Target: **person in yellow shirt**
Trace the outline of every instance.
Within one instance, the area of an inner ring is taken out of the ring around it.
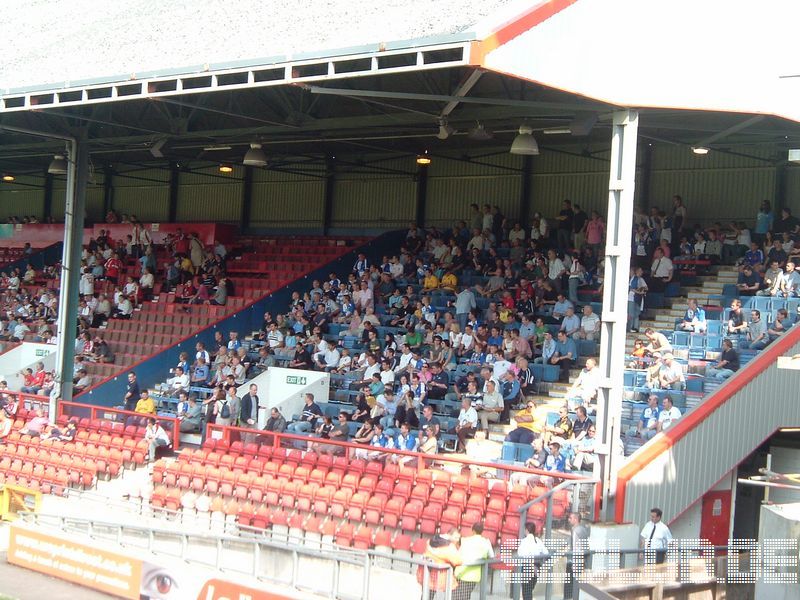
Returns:
[[[507,435],[506,441],[523,444],[530,444],[534,439],[542,434],[543,430],[543,424],[541,418],[536,413],[536,408],[534,400],[528,400],[526,408],[519,411],[514,418],[518,426]]]
[[[443,275],[441,282],[441,288],[453,292],[455,292],[457,286],[458,280],[455,274],[448,271]]]
[[[439,592],[444,592],[448,586],[448,578],[450,590],[455,590],[459,583],[453,576],[452,571],[446,567],[457,568],[462,562],[461,555],[457,546],[460,536],[456,529],[447,534],[433,537],[428,543],[424,557],[431,564],[428,568],[428,597],[422,600],[434,600]],[[417,580],[420,585],[424,584],[426,566],[420,565],[417,570]]]
[[[149,392],[146,390],[142,390],[140,394],[140,398],[137,402],[135,409],[135,413],[154,415],[156,414],[156,410],[155,401],[149,396]]]
[[[430,268],[425,271],[426,274],[423,281],[423,290],[433,290],[438,289],[440,284],[439,279],[433,272]]]
[[[462,565],[455,567],[454,574],[458,582],[457,591],[453,594],[454,598],[466,600],[470,598],[472,592],[481,580],[483,567],[479,564],[475,564],[495,557],[491,542],[483,534],[483,526],[479,522],[472,525],[472,535],[461,538],[460,551]]]

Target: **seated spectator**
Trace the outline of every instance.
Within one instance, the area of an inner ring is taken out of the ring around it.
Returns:
[[[722,381],[732,376],[740,368],[740,361],[738,352],[734,350],[731,340],[725,339],[722,344],[722,351],[720,359],[713,367],[706,367],[706,377],[713,378]]]
[[[209,373],[209,368],[204,357],[200,355],[195,362],[190,380],[190,385],[200,387],[204,387],[208,385]]]
[[[466,451],[466,439],[474,434],[477,427],[478,419],[477,411],[471,405],[468,399],[464,398],[462,401],[462,405],[457,419],[457,423],[450,432],[456,435],[458,440],[456,447],[456,452],[463,453]]]
[[[420,423],[419,417],[417,413],[418,405],[415,400],[413,393],[409,390],[402,395],[399,401],[393,417],[392,429],[398,429],[403,423],[407,423],[413,428],[418,428]]]
[[[787,329],[791,326],[788,319],[788,313],[786,309],[779,309],[776,313],[775,319],[768,329],[768,333],[771,341],[776,339],[785,333]]]
[[[190,381],[188,376],[184,371],[184,367],[176,367],[170,371],[174,373],[174,376],[166,380],[166,393],[172,397],[176,397],[181,392],[188,392]]]
[[[194,396],[188,396],[188,405],[185,412],[181,415],[179,415],[179,428],[182,433],[188,433],[200,431],[202,426],[203,416],[202,406],[198,404]]]
[[[770,342],[766,324],[761,318],[760,310],[751,310],[751,318],[747,325],[746,340],[740,342],[740,347],[743,349],[762,350]]]
[[[572,337],[578,339],[577,335],[581,327],[581,319],[574,313],[574,309],[572,307],[568,307],[560,325],[559,331],[565,333],[568,337]]]
[[[729,336],[745,334],[748,328],[748,324],[745,320],[741,302],[738,298],[734,298],[731,302],[731,305],[729,313],[729,319],[727,323],[727,332]]]
[[[785,298],[789,298],[798,297],[800,294],[800,273],[796,270],[794,262],[790,260],[786,263],[784,272],[779,284],[779,289],[776,295]]]
[[[306,393],[304,397],[305,405],[299,420],[291,423],[287,427],[287,432],[295,434],[304,434],[316,429],[318,420],[323,414],[319,406],[314,400],[314,395],[310,393]]]
[[[558,412],[559,418],[553,425],[549,425],[545,424],[543,435],[546,444],[552,441],[556,441],[563,447],[572,436],[573,430],[573,425],[569,418],[569,407],[566,405],[560,407]]]
[[[560,380],[568,380],[570,371],[578,357],[577,347],[574,340],[568,337],[564,331],[559,331],[555,351],[550,360],[550,364],[556,365],[560,367]]]
[[[91,386],[91,378],[88,374],[85,368],[79,369],[77,374],[78,376],[73,385],[73,393],[79,393],[84,391]]]
[[[773,260],[770,264],[769,268],[764,271],[762,284],[760,290],[755,294],[759,296],[776,296],[779,294],[784,273],[780,266],[780,264],[777,260]]]
[[[516,424],[516,428],[510,431],[504,440],[509,442],[521,444],[530,444],[536,437],[540,436],[543,430],[543,426],[536,414],[536,406],[533,400],[529,398],[525,408],[517,412],[514,417]]]
[[[646,349],[650,354],[657,352],[662,353],[672,352],[672,347],[670,342],[666,336],[660,332],[655,331],[648,327],[645,331],[645,335],[649,341],[648,346],[647,344]]]
[[[156,405],[148,390],[145,389],[140,391],[140,397],[136,404],[135,412],[141,414],[147,414],[156,415]]]
[[[0,411],[0,444],[4,444],[7,437],[10,433],[12,428],[13,423],[13,419],[8,418],[4,411]]]
[[[342,411],[337,415],[337,421],[328,432],[328,439],[338,441],[344,442],[348,441],[349,435],[348,419],[349,415]],[[345,453],[345,448],[331,444],[328,444],[319,446],[319,451],[324,454],[333,455],[341,455]]]
[[[482,395],[478,395],[477,401],[472,402],[472,398],[470,393],[465,394],[464,397],[470,400],[472,405],[476,409],[481,425],[481,429],[487,433],[489,426],[489,422],[498,423],[501,419],[501,415],[504,411],[505,405],[503,401],[503,397],[497,389],[495,380],[490,379],[486,383],[487,389]],[[477,383],[473,381],[469,386],[477,391]]]
[[[697,302],[694,298],[690,298],[687,302],[688,306],[681,322],[678,326],[679,329],[696,333],[705,333],[707,329],[707,324],[705,312],[703,308],[698,306]]]
[[[543,341],[541,347],[541,355],[534,359],[534,364],[549,364],[556,351],[556,341],[550,331],[545,331]]]
[[[671,353],[664,353],[663,360],[659,373],[659,381],[661,389],[669,389],[679,391],[685,389],[685,377],[682,365],[677,362]]]
[[[680,410],[674,407],[672,399],[668,394],[664,399],[663,409],[660,412],[658,417],[657,430],[661,432],[666,430],[674,424],[681,416]]]
[[[20,373],[23,377],[23,385],[20,389],[21,393],[34,394],[39,394],[41,389],[44,385],[45,375],[44,364],[41,362],[37,362],[35,366],[35,372],[29,368]]]
[[[267,421],[264,429],[271,432],[280,433],[284,432],[287,427],[286,419],[283,416],[277,407],[273,407],[270,412],[270,416]]]
[[[586,437],[581,440],[574,448],[574,457],[572,460],[572,465],[573,469],[578,471],[585,470],[592,470],[598,463],[597,450],[596,429],[593,424],[588,429]]]
[[[564,473],[567,469],[565,456],[561,454],[561,445],[556,441],[549,442],[549,453],[543,466],[543,470],[553,473],[553,475],[543,476],[537,475],[533,475],[528,478],[528,485],[532,487],[538,484],[551,488],[556,484],[561,482],[561,478],[557,477],[556,473]]]
[[[762,279],[758,272],[754,270],[753,266],[749,264],[745,264],[741,272],[739,273],[736,286],[740,295],[747,296],[754,296],[762,286]]]
[[[151,463],[155,461],[156,450],[160,447],[171,446],[171,441],[167,433],[154,417],[148,419],[144,440],[148,443],[148,458]]]
[[[636,435],[642,438],[646,441],[655,436],[658,431],[658,418],[660,411],[658,404],[659,397],[652,393],[648,398],[648,405],[643,411],[636,428]]]
[[[40,436],[45,430],[49,422],[48,418],[45,416],[42,408],[36,408],[34,412],[34,416],[27,422],[20,432],[21,434],[36,437]]]
[[[391,449],[394,444],[393,438],[385,433],[383,425],[375,422],[373,430],[368,446],[373,450],[357,449],[355,453],[355,458],[363,460],[379,460],[385,458],[385,454],[380,450],[387,449]]]
[[[597,314],[594,313],[592,307],[586,304],[583,308],[583,316],[580,322],[580,329],[572,336],[576,339],[582,339],[592,341],[599,337],[600,331],[600,319]]]

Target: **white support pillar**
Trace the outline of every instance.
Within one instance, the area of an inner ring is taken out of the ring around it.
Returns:
[[[627,306],[636,166],[638,122],[638,112],[633,109],[614,112],[613,118],[607,226],[604,273],[602,322],[599,365],[602,375],[602,383],[598,392],[597,433],[600,439],[599,466],[602,485],[602,501],[600,520],[605,521],[613,515],[612,503],[616,482],[616,473],[624,456],[620,453],[621,419],[625,346],[627,327]]]

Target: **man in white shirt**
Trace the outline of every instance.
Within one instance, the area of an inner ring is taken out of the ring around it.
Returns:
[[[411,352],[411,348],[407,344],[403,344],[401,350],[401,355],[400,355],[397,367],[395,369],[395,373],[398,374],[408,369],[409,364],[413,358],[413,353]]]
[[[580,329],[575,333],[575,339],[583,339],[593,341],[597,338],[599,338],[600,330],[600,320],[597,314],[593,313],[593,308],[589,305],[585,305],[583,308],[583,316],[581,319]]]
[[[667,430],[671,426],[681,417],[681,413],[679,409],[674,406],[671,398],[668,394],[664,400],[663,408],[658,416],[657,429],[659,432]]]
[[[184,373],[184,369],[181,367],[176,367],[174,370],[174,376],[166,380],[168,388],[168,393],[172,396],[177,397],[178,393],[182,391],[188,391],[190,383],[188,375]]]
[[[568,403],[571,411],[579,405],[587,406],[596,399],[597,391],[600,385],[601,375],[600,371],[594,358],[587,358],[585,368],[581,370],[579,375],[567,392]]]
[[[478,419],[477,411],[471,406],[471,402],[467,397],[462,400],[462,407],[458,416],[457,424],[451,432],[456,434],[458,441],[456,451],[462,453],[466,451],[466,440],[468,436],[472,435],[477,427]]]
[[[654,259],[651,268],[651,274],[650,287],[657,292],[663,292],[667,284],[672,281],[674,269],[674,265],[670,259],[664,256],[663,251],[658,247],[654,253]]]
[[[484,432],[488,432],[489,422],[498,422],[503,411],[504,407],[503,397],[497,390],[496,382],[491,378],[485,383],[486,389],[482,397],[482,403],[478,413],[481,423],[481,428]]]
[[[340,357],[340,353],[337,346],[330,344],[326,344],[325,349],[316,354],[314,358],[317,366],[320,370],[331,371],[337,367]]]
[[[273,350],[282,346],[283,345],[284,337],[283,333],[278,329],[277,324],[273,322],[269,326],[269,330],[267,336],[267,340],[269,347]]]
[[[521,583],[523,599],[532,599],[537,582],[539,567],[549,556],[549,551],[544,543],[540,538],[536,536],[536,530],[537,526],[535,522],[531,521],[525,524],[527,535],[519,543],[517,552],[517,556],[521,559],[526,559],[531,562],[523,567],[523,573],[531,574],[529,579]]]
[[[155,460],[156,449],[161,446],[168,446],[171,442],[169,436],[160,424],[156,420],[156,419],[152,417],[148,419],[144,440],[148,443],[149,449],[148,456],[151,463]]]
[[[502,350],[497,350],[495,353],[495,360],[493,366],[493,378],[498,380],[513,366],[511,362],[507,361]]]
[[[669,545],[672,541],[672,535],[669,529],[662,521],[662,510],[659,508],[653,508],[650,512],[650,521],[644,525],[640,535],[640,545],[645,551],[645,562],[651,564],[654,562],[659,564],[664,562]]]

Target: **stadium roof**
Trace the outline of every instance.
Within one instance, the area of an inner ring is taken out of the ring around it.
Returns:
[[[372,0],[364,3],[341,0],[192,0],[188,2],[165,2],[161,0],[121,0],[99,3],[92,0],[5,0],[4,5],[4,34],[0,39],[0,91],[23,91],[69,87],[79,82],[120,81],[160,74],[200,72],[244,65],[262,65],[285,61],[360,53],[370,50],[403,48],[447,42],[476,40],[497,21],[506,19],[533,3],[528,0]]]
[[[785,148],[800,147],[800,102],[791,103],[798,79],[778,79],[776,73],[789,68],[791,39],[771,40],[765,24],[771,19],[781,36],[796,20],[779,18],[796,10],[783,0],[767,4],[750,20],[744,0],[705,0],[701,9],[689,0],[653,0],[644,13],[636,0],[386,0],[357,4],[335,0],[266,2],[197,0],[179,3],[138,0],[97,5],[85,0],[9,0],[7,36],[0,40],[0,168],[16,172],[41,173],[61,144],[1,130],[3,125],[88,137],[93,160],[107,165],[167,165],[180,161],[182,168],[240,161],[250,142],[260,142],[276,164],[320,164],[336,153],[408,153],[508,148],[522,122],[535,129],[563,132],[538,138],[542,148],[559,148],[589,156],[608,148],[611,111],[626,106],[640,108],[640,135],[651,142],[734,148],[767,143],[775,149],[775,161],[786,160]],[[456,131],[446,139],[436,139],[443,120]],[[762,44],[731,44],[735,39],[761,40]],[[492,134],[474,135],[480,124]],[[8,93],[3,86],[26,89]]]

